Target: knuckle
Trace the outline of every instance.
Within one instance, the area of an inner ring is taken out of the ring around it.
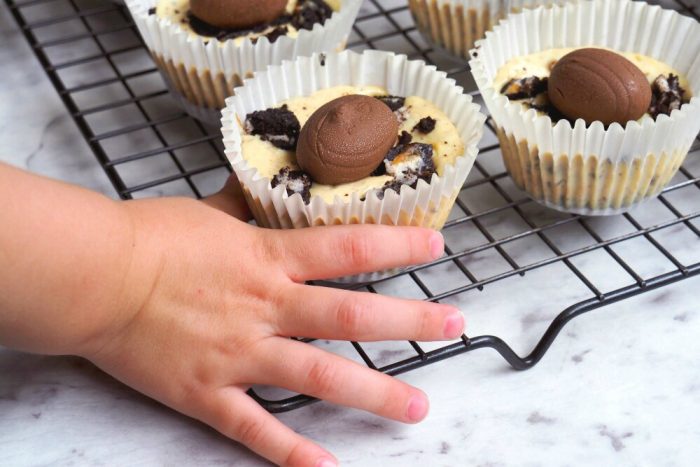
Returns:
[[[428,233],[422,230],[413,230],[406,233],[408,238],[405,244],[408,245],[407,252],[409,261],[414,262],[425,261],[426,255],[428,251],[428,242],[427,237]]]
[[[408,232],[406,234],[406,241],[402,243],[404,243],[406,249],[406,253],[407,257],[410,262],[415,262],[417,258],[419,258],[421,253],[419,245],[419,239],[415,238],[418,237]]]
[[[284,252],[280,245],[279,237],[280,233],[276,231],[269,232],[263,229],[260,229],[260,241],[254,242],[256,249],[255,254],[260,260],[269,263],[273,263],[278,261],[281,259]]]
[[[331,363],[324,361],[314,361],[310,366],[303,389],[303,392],[316,394],[325,396],[332,393],[337,386],[336,382],[337,376],[336,370]]]
[[[357,336],[365,326],[371,314],[369,305],[364,299],[360,298],[354,294],[349,293],[341,300],[336,313],[336,321],[343,331],[350,336]]]
[[[356,266],[362,266],[368,264],[371,258],[371,246],[369,237],[365,235],[359,235],[345,234],[341,240],[341,246],[340,250],[344,256],[345,260]]]
[[[266,422],[252,418],[243,418],[237,422],[235,432],[237,440],[243,444],[250,446],[259,445],[262,441],[266,431]]]
[[[384,385],[378,398],[379,405],[372,410],[383,415],[392,416],[400,416],[401,408],[405,403],[405,392],[397,381],[393,380],[389,380]]]
[[[296,442],[294,446],[289,452],[283,464],[281,465],[290,467],[302,465],[305,465],[306,459],[305,453],[308,453],[309,448],[311,448],[310,443],[303,439]]]
[[[430,304],[427,302],[423,302],[418,308],[416,322],[416,331],[419,336],[432,336],[435,327],[434,324],[435,320],[434,319],[435,315],[432,311]]]

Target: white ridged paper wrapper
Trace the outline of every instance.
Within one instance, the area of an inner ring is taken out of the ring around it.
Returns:
[[[508,12],[531,8],[541,5],[551,5],[555,3],[562,3],[566,0],[409,0],[409,7],[418,29],[430,43],[448,53],[461,58],[468,58],[468,52],[474,45],[476,41],[484,37],[485,32],[491,29],[498,21],[506,16]]]
[[[630,121],[624,127],[614,122],[606,130],[600,121],[586,127],[584,120],[577,120],[574,127],[564,119],[553,125],[549,116],[538,115],[534,109],[526,109],[518,102],[511,102],[493,86],[493,80],[499,68],[511,58],[554,48],[579,47],[606,47],[617,51],[637,53],[654,58],[671,66],[687,78],[692,96],[700,95],[700,23],[676,12],[641,2],[622,0],[583,0],[563,7],[540,8],[513,15],[494,28],[471,52],[470,66],[474,77],[497,127],[506,166],[516,184],[537,201],[559,210],[587,215],[604,215],[622,212],[642,201],[656,196],[671,179],[684,159],[700,128],[700,97],[695,97],[668,116],[660,115],[655,121],[647,115],[640,122]]]
[[[344,47],[363,0],[342,0],[340,10],[334,13],[323,25],[317,24],[310,30],[299,30],[297,37],[281,36],[273,44],[265,37],[259,38],[255,44],[248,38],[236,45],[233,39],[224,41],[192,34],[178,24],[154,14],[149,15],[148,10],[156,6],[158,0],[126,0],[127,5],[143,38],[171,91],[190,114],[211,124],[218,125],[221,115],[220,110],[225,104],[225,98],[231,95],[233,88],[242,84],[244,79],[252,76],[254,72],[264,70],[267,66],[280,64],[283,60],[292,59],[298,56],[309,56],[314,53],[338,51]]]
[[[223,112],[222,129],[226,154],[242,186],[248,202],[259,225],[274,228],[302,228],[307,226],[363,223],[399,225],[416,225],[440,229],[444,223],[477,155],[477,144],[482,135],[485,116],[479,112],[479,106],[443,72],[420,61],[411,61],[404,55],[368,50],[361,54],[348,51],[329,55],[323,60],[317,55],[284,62],[282,66],[274,66],[246,81],[244,86],[236,89],[234,96],[227,99],[227,105]],[[399,194],[392,190],[387,190],[382,201],[372,192],[363,201],[357,192],[349,200],[336,197],[335,202],[329,203],[315,195],[307,206],[299,194],[288,196],[284,186],[271,187],[270,179],[263,176],[246,162],[241,153],[241,128],[238,122],[244,122],[249,112],[275,107],[288,98],[310,95],[318,90],[342,85],[361,86],[375,85],[385,88],[390,95],[405,96],[419,96],[431,102],[444,112],[456,127],[465,145],[465,153],[458,157],[455,164],[446,166],[442,176],[434,174],[430,183],[420,180],[415,189],[403,185]],[[379,274],[355,276],[349,282],[362,282],[386,276],[389,272]]]

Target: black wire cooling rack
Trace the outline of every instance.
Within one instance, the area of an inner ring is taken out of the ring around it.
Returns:
[[[445,227],[446,256],[434,263],[410,269],[399,276],[361,287],[371,292],[390,293],[433,301],[474,300],[502,282],[534,288],[542,281],[568,276],[572,285],[561,288],[578,290],[567,303],[573,303],[553,318],[530,354],[521,358],[504,340],[493,335],[466,337],[428,351],[427,345],[409,341],[411,351],[384,354],[399,357],[379,363],[363,343],[342,343],[371,368],[395,375],[479,348],[492,347],[516,370],[529,369],[540,360],[568,321],[586,312],[677,282],[700,273],[700,258],[686,259],[678,254],[677,244],[700,241],[700,140],[696,140],[683,167],[658,199],[626,214],[603,218],[589,218],[553,212],[536,204],[515,188],[503,167],[493,127],[489,119],[477,162]],[[124,5],[105,0],[6,0],[14,17],[57,92],[121,199],[175,194],[202,197],[219,190],[231,170],[221,148],[219,129],[208,127],[191,118],[176,105],[149,56]],[[465,63],[454,61],[426,43],[416,30],[404,0],[367,0],[356,22],[348,47],[358,50],[372,48],[392,50],[436,64],[467,89],[475,89]],[[305,395],[290,395],[280,398],[263,398],[258,391],[250,394],[272,413],[290,410],[315,401]],[[697,3],[680,0],[667,0],[657,2],[700,20]],[[601,284],[590,263],[619,270],[623,280]],[[656,255],[665,268],[639,268],[641,256]],[[538,301],[541,308],[554,301],[546,297]],[[470,92],[478,103],[481,96]],[[516,299],[509,306],[519,307]]]

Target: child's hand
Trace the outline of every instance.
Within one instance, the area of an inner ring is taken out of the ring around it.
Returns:
[[[136,229],[134,290],[143,290],[143,283],[150,284],[137,311],[116,325],[86,356],[116,378],[177,410],[205,422],[277,464],[319,466],[324,459],[334,464],[334,457],[279,422],[244,393],[253,383],[278,386],[405,422],[417,422],[427,414],[428,402],[423,392],[386,375],[287,337],[295,336],[366,341],[396,339],[431,340],[452,339],[462,334],[463,315],[452,306],[390,298],[378,295],[303,285],[304,280],[328,278],[430,261],[443,253],[442,236],[427,229],[375,226],[328,227],[278,232],[252,227],[202,203],[185,199],[163,199],[127,203]]]
[[[278,386],[406,422],[417,422],[426,415],[428,404],[424,393],[388,376],[289,338],[295,336],[366,341],[394,339],[435,340],[457,338],[465,324],[458,310],[449,306],[304,285],[304,280],[329,278],[429,261],[442,254],[442,236],[426,229],[379,226],[349,226],[280,231],[257,229],[231,216],[245,219],[249,215],[235,183],[230,182],[222,193],[203,202],[186,199],[163,199],[119,203],[83,189],[32,175],[0,163],[0,226],[0,255],[0,344],[33,352],[83,355],[120,380],[175,409],[203,421],[278,464],[318,466],[335,462],[331,455],[281,424],[246,395],[245,390],[254,383]]]

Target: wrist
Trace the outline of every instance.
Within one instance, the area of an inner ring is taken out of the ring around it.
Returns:
[[[76,353],[91,360],[96,358],[120,337],[147,305],[156,286],[163,262],[162,248],[163,242],[157,240],[158,232],[149,228],[147,215],[144,211],[143,205],[149,205],[153,201],[128,201],[118,203],[123,235],[115,239],[116,245],[114,249],[119,255],[113,276],[113,282],[109,288],[105,302],[105,306],[100,312],[94,328],[82,344]]]

